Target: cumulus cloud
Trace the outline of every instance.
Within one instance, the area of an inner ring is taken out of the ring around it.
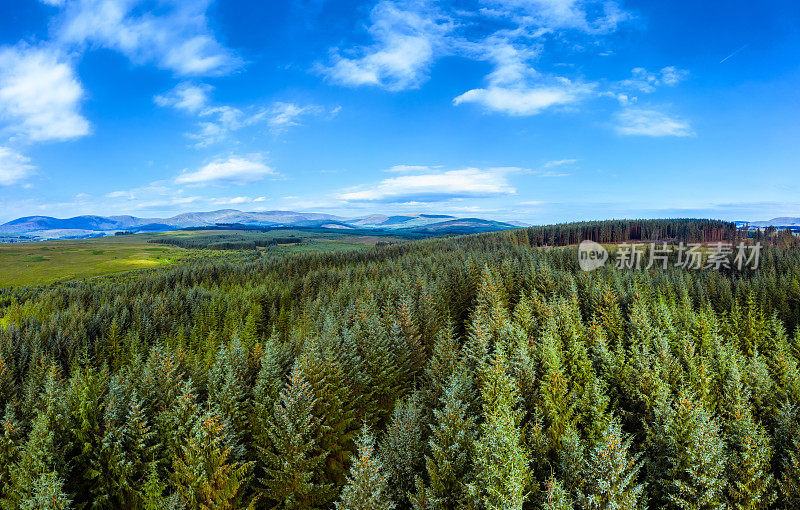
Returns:
[[[426,79],[428,70],[434,60],[445,48],[447,34],[453,29],[451,20],[432,9],[429,2],[418,0],[396,1],[383,0],[374,7],[370,16],[371,24],[368,30],[374,41],[372,45],[359,47],[344,54],[337,48],[331,50],[330,65],[318,67],[331,81],[348,86],[371,85],[394,91],[417,87]]]
[[[376,185],[369,188],[348,190],[337,194],[337,198],[347,201],[410,202],[430,202],[469,197],[490,197],[516,194],[516,190],[507,180],[507,169],[488,169],[467,168],[459,170],[441,171],[419,175],[407,175],[383,180]]]
[[[453,99],[453,104],[458,105],[465,103],[476,103],[491,111],[517,116],[535,115],[550,107],[578,102],[594,89],[594,84],[575,83],[564,77],[545,76],[539,73],[532,67],[531,62],[539,53],[535,48],[513,43],[508,34],[496,34],[477,46],[484,58],[492,62],[496,68],[487,77],[488,87],[469,90]]]
[[[30,164],[30,159],[9,148],[0,146],[0,185],[5,186],[16,184],[31,175],[36,168]]]
[[[22,43],[12,47],[0,48],[0,118],[6,122],[7,129],[18,135],[22,135],[33,141],[65,140],[77,138],[88,134],[90,130],[89,122],[80,114],[80,103],[85,93],[70,63],[62,58],[58,50],[46,46],[34,47]]]
[[[182,76],[224,74],[241,64],[237,57],[216,40],[208,24],[206,12],[211,0],[164,0],[158,3],[158,9],[152,9],[151,1],[143,0],[71,0],[64,3],[62,15],[57,24],[57,32],[60,42],[68,44],[87,44],[109,48],[120,52],[137,64],[151,63]]]
[[[688,121],[670,116],[657,110],[630,108],[626,108],[615,115],[615,129],[617,133],[624,135],[633,135],[657,137],[674,136],[680,137],[691,136],[693,132]]]
[[[213,87],[204,84],[196,85],[189,82],[182,82],[165,94],[155,96],[154,100],[157,105],[164,107],[170,107],[192,113],[196,113],[206,108],[209,101],[209,94]]]
[[[275,174],[274,170],[262,162],[259,155],[245,157],[239,156],[232,156],[215,160],[207,164],[195,172],[184,172],[175,179],[175,184],[209,184],[213,183],[244,184],[261,180],[267,176]]]
[[[556,85],[542,85],[505,87],[491,84],[488,88],[472,89],[454,98],[453,102],[456,106],[465,103],[476,103],[482,105],[488,110],[516,116],[525,116],[534,115],[550,107],[569,104],[577,102],[589,92],[592,87],[588,85],[575,84],[565,79],[560,79]]]

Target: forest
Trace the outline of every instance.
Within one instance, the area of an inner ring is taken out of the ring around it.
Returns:
[[[214,258],[193,257],[178,265],[76,282],[0,289],[0,508],[258,509],[763,509],[800,508],[800,245],[791,233],[742,232],[733,223],[686,219],[576,223],[399,243],[346,251],[274,254],[252,250],[217,252]],[[763,242],[759,267],[753,270],[618,269],[611,263],[589,273],[579,270],[576,244],[585,238],[606,244],[630,241]]]

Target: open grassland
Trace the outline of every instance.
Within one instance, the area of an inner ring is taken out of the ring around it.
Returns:
[[[284,242],[256,248],[263,253],[279,255],[294,253],[323,252],[335,252],[368,247],[380,242],[397,242],[402,239],[376,236],[355,236],[331,232],[314,232],[287,230],[264,232],[250,232],[219,230],[193,230],[147,234],[140,234],[88,239],[48,241],[29,243],[0,244],[0,287],[34,286],[121,273],[138,269],[146,269],[180,263],[187,259],[224,257],[232,252],[253,251],[249,250],[226,250],[188,249],[180,246],[150,242],[170,239],[198,241],[187,246],[203,247],[217,240],[230,240],[245,241],[296,238],[298,242]]]
[[[65,240],[28,243],[0,244],[0,287],[31,285],[39,285],[92,277],[171,264],[186,250],[170,246],[149,244],[152,234],[76,240]]]

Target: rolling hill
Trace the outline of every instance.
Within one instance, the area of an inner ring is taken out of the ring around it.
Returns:
[[[346,230],[398,230],[432,234],[471,233],[514,228],[519,225],[477,218],[460,218],[448,215],[432,214],[399,215],[391,216],[376,214],[355,218],[347,218],[326,214],[283,211],[245,212],[229,209],[207,212],[188,212],[168,218],[142,218],[131,216],[105,216],[88,215],[62,219],[45,216],[27,216],[10,221],[0,226],[0,241],[30,241],[50,239],[69,239],[99,237],[122,232],[156,232],[190,228],[213,227],[219,225],[239,225],[282,228],[288,227],[320,228]]]

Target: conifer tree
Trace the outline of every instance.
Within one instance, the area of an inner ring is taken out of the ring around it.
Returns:
[[[520,427],[521,415],[518,405],[520,399],[515,381],[506,374],[506,361],[498,355],[482,374],[481,387],[485,420],[481,426],[481,435],[474,443],[475,453],[475,474],[471,489],[472,495],[488,510],[522,508],[530,476],[529,467],[529,455],[523,442],[523,434]]]
[[[224,423],[216,413],[206,413],[195,422],[191,435],[182,447],[181,455],[175,459],[173,466],[174,470],[173,477],[174,488],[181,501],[190,508],[205,509],[230,509],[239,507],[239,490],[246,476],[249,465],[237,463],[231,459],[231,448],[225,441]]]
[[[639,470],[638,456],[631,452],[631,439],[624,438],[619,420],[611,420],[596,447],[588,453],[583,478],[583,483],[576,499],[578,506],[585,509],[630,509],[639,508],[644,486],[636,484]]]
[[[572,500],[567,490],[565,490],[561,482],[552,477],[547,480],[543,497],[542,506],[543,510],[571,510],[574,508]]]
[[[728,458],[726,497],[728,508],[754,510],[768,508],[776,498],[774,487],[774,478],[770,471],[772,449],[765,430],[752,416],[748,394],[742,383],[738,366],[734,363],[729,368],[723,388],[724,397],[722,413],[724,417],[724,431],[729,453]]]
[[[315,507],[317,500],[324,500],[328,497],[329,485],[321,483],[315,484],[313,478],[315,473],[324,461],[324,454],[317,452],[314,437],[318,421],[312,414],[315,403],[313,389],[304,377],[302,370],[298,363],[293,370],[290,381],[281,394],[280,401],[275,404],[270,422],[264,423],[266,443],[258,445],[260,463],[264,474],[260,481],[262,493],[265,499],[272,501],[275,508],[286,509],[301,509]]]
[[[353,437],[356,431],[354,427],[355,411],[343,371],[332,353],[325,350],[314,340],[309,340],[306,345],[304,354],[299,358],[298,362],[305,378],[311,386],[314,396],[314,403],[313,415],[320,418],[315,437],[316,451],[326,457],[314,478],[314,484],[330,485],[330,490],[325,501],[320,501],[320,505],[335,497],[335,487],[343,485],[348,460],[353,451]]]
[[[411,498],[413,506],[420,510],[431,508],[445,510],[455,509],[467,499],[470,480],[471,462],[471,452],[476,433],[476,425],[465,400],[470,389],[471,382],[463,372],[455,372],[442,397],[441,409],[434,410],[435,423],[431,426],[432,434],[428,443],[431,455],[426,455],[426,469],[429,481],[427,485],[420,476],[415,477],[416,495]]]
[[[365,424],[358,441],[358,453],[351,466],[347,481],[341,493],[341,500],[336,503],[337,510],[392,510],[395,506],[390,497],[389,476],[384,470],[381,460],[375,453],[374,446],[374,438]]]
[[[383,463],[389,475],[389,484],[393,500],[402,505],[407,501],[409,493],[413,491],[415,482],[415,475],[421,471],[424,464],[424,427],[421,404],[419,394],[415,393],[398,401],[392,417],[380,446],[380,453]]]
[[[725,456],[724,445],[714,419],[687,394],[681,393],[672,406],[663,401],[657,408],[654,425],[648,432],[648,486],[651,505],[664,505],[670,508],[707,510],[723,508],[723,492],[726,484],[725,475]]]
[[[5,508],[35,508],[37,500],[43,497],[52,497],[55,502],[65,501],[64,490],[64,481],[60,473],[64,470],[64,457],[61,450],[59,434],[65,430],[66,421],[63,400],[64,392],[59,370],[52,364],[47,372],[43,402],[43,408],[39,410],[27,439],[21,449],[16,463],[10,467],[10,483],[2,503]]]
[[[23,435],[22,424],[17,420],[15,411],[11,405],[7,405],[5,411],[2,421],[2,436],[0,436],[0,503],[11,493],[12,483],[12,468],[16,463],[18,459],[20,451],[20,444]]]

